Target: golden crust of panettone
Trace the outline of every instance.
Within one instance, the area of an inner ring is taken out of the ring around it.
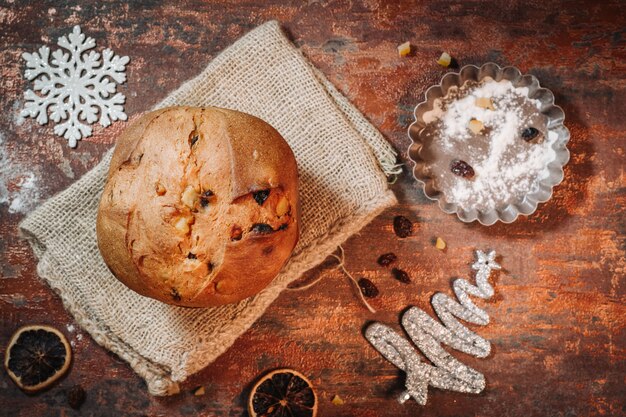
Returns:
[[[97,221],[98,244],[104,260],[116,277],[134,291],[170,304],[194,307],[207,307],[235,302],[256,294],[268,285],[288,259],[298,239],[299,221],[298,178],[296,162],[290,147],[276,130],[260,119],[244,113],[216,108],[171,107],[145,114],[129,126],[118,139],[99,207]]]

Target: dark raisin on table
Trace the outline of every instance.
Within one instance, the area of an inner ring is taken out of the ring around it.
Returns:
[[[70,388],[67,393],[68,404],[69,404],[71,408],[76,409],[76,410],[80,408],[84,402],[86,397],[86,394],[83,388],[79,385],[75,385]]]
[[[409,219],[401,215],[394,217],[393,225],[393,229],[396,235],[401,238],[405,238],[411,235],[412,232],[413,224]]]
[[[475,174],[474,170],[471,165],[466,162],[462,160],[453,160],[450,167],[452,173],[458,176],[465,178],[472,178]]]
[[[524,141],[529,142],[536,138],[539,134],[539,130],[533,127],[528,127],[521,131],[521,136]]]
[[[385,253],[378,258],[377,263],[382,266],[389,266],[389,265],[397,260],[397,256],[393,253]]]
[[[406,284],[411,283],[411,280],[407,272],[398,268],[393,268],[392,271],[394,278],[401,282]]]
[[[379,291],[378,289],[372,281],[366,278],[361,278],[358,282],[359,287],[363,295],[364,296],[368,298],[373,298],[379,295]]]

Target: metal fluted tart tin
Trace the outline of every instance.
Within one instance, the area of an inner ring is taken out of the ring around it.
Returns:
[[[479,67],[469,65],[462,67],[458,73],[452,72],[445,75],[439,84],[432,86],[426,91],[425,100],[417,105],[414,112],[415,120],[408,129],[408,134],[412,142],[408,150],[408,156],[414,163],[413,176],[423,187],[424,193],[429,199],[438,201],[440,208],[447,213],[456,213],[460,220],[468,223],[476,220],[484,225],[492,225],[498,221],[510,223],[516,220],[519,215],[530,215],[536,210],[539,203],[545,202],[551,198],[553,188],[563,180],[563,168],[569,159],[569,152],[566,146],[570,136],[569,130],[564,125],[564,111],[554,103],[554,95],[550,90],[541,87],[537,78],[529,74],[524,75],[515,67],[501,67],[494,63],[487,63]],[[528,98],[540,101],[540,107],[537,111],[546,118],[546,136],[549,132],[558,135],[551,146],[556,157],[547,164],[548,174],[537,181],[529,192],[513,201],[491,209],[480,210],[475,208],[461,207],[457,204],[446,201],[445,190],[437,189],[436,181],[432,178],[428,168],[437,161],[428,159],[429,151],[425,149],[424,142],[426,135],[425,131],[428,124],[424,119],[424,114],[432,110],[436,99],[445,97],[451,87],[461,87],[468,81],[480,82],[489,77],[496,81],[509,80],[514,87],[528,87]]]

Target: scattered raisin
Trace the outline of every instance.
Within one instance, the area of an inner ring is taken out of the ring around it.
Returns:
[[[268,234],[274,232],[273,228],[269,225],[264,223],[257,223],[252,226],[251,231],[254,232],[261,234]]]
[[[403,283],[407,284],[411,282],[411,280],[407,272],[398,268],[393,268],[392,271],[394,278]]]
[[[190,140],[190,146],[196,145],[194,144],[199,140],[199,136],[198,135],[194,135]]]
[[[456,175],[465,178],[472,178],[475,174],[473,168],[467,162],[460,160],[453,160],[450,166],[451,172]]]
[[[86,398],[86,394],[83,388],[79,385],[75,385],[70,388],[67,392],[67,396],[68,402],[71,408],[76,409],[76,410],[80,408],[84,402]]]
[[[242,237],[242,229],[238,226],[234,226],[231,231],[231,240],[234,241],[239,241]]]
[[[187,256],[188,259],[197,259],[197,258],[196,254],[195,254],[191,252],[189,252]]]
[[[266,201],[269,196],[270,192],[269,188],[268,190],[261,190],[256,192],[252,192],[254,200],[256,201],[258,205],[262,205]]]
[[[202,193],[200,197],[200,205],[201,203],[202,207],[206,207],[208,206],[210,197],[211,197],[215,194],[210,190],[207,190]]]
[[[396,235],[401,238],[405,238],[411,235],[413,225],[411,221],[407,218],[403,216],[399,215],[394,218],[393,225],[393,229]]]
[[[363,278],[359,279],[358,284],[363,295],[364,296],[368,298],[373,298],[379,295],[379,291],[378,289],[372,281],[366,278]]]
[[[182,299],[179,293],[176,288],[172,288],[170,294],[174,301],[178,302]]]
[[[389,265],[397,260],[397,256],[393,253],[387,253],[380,256],[377,261],[379,265],[384,266],[389,266]]]
[[[533,127],[529,127],[524,129],[521,133],[521,138],[527,142],[529,142],[538,136],[539,132],[539,130]]]

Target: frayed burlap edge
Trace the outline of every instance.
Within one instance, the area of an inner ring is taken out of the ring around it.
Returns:
[[[29,216],[20,225],[21,231],[31,244],[35,253],[40,261],[36,270],[60,296],[66,309],[75,317],[77,323],[83,327],[99,344],[115,353],[128,362],[133,369],[147,382],[150,393],[154,395],[171,395],[180,391],[179,385],[187,376],[200,370],[230,348],[237,338],[251,326],[254,322],[288,285],[305,271],[319,264],[342,243],[357,232],[385,209],[397,202],[393,192],[387,191],[361,205],[352,216],[338,220],[326,233],[299,250],[290,260],[270,287],[250,299],[250,304],[243,314],[239,314],[237,322],[230,322],[221,327],[219,343],[205,345],[203,350],[189,352],[174,369],[151,361],[127,344],[103,323],[93,320],[87,306],[79,305],[68,298],[54,276],[55,262],[53,258],[47,255],[45,245],[35,236],[51,232],[42,225]],[[384,172],[388,175],[399,173],[399,166],[395,164],[395,153],[382,136],[364,117],[326,78],[321,72],[309,64],[306,58],[302,56],[308,65],[310,73],[325,89],[328,96],[335,104],[346,119],[368,144]],[[277,22],[272,21],[262,25],[278,32],[284,37]],[[176,92],[180,93],[191,86],[202,75],[184,83]],[[107,168],[112,152],[108,151],[98,167],[105,163]],[[285,44],[299,53],[285,37]],[[48,200],[44,205],[54,203]]]
[[[258,310],[250,309],[240,316],[238,321],[230,323],[222,328],[224,337],[219,345],[211,346],[210,356],[203,356],[209,363],[229,349],[238,337],[250,328],[253,323],[290,283],[299,277],[302,272],[312,268],[319,264],[340,245],[366,225],[388,207],[397,202],[395,195],[390,191],[362,206],[353,218],[339,220],[327,234],[322,236],[291,258],[289,262],[281,272],[275,285],[259,293],[253,302],[267,305],[259,315]],[[83,308],[67,298],[61,288],[55,285],[56,281],[48,271],[54,271],[53,259],[45,255],[45,247],[36,237],[37,230],[25,220],[20,226],[21,233],[30,243],[39,261],[37,272],[61,298],[65,307],[74,317],[76,321],[97,343],[115,353],[128,362],[134,371],[146,381],[150,393],[157,396],[172,395],[180,391],[179,382],[172,378],[172,370],[148,360],[137,352],[101,323],[94,322]],[[197,366],[190,366],[187,370],[191,375],[203,368],[199,361],[190,361]],[[345,227],[348,222],[351,226],[350,231],[346,232]],[[313,246],[317,249],[312,253],[306,253],[305,249],[311,251]]]

